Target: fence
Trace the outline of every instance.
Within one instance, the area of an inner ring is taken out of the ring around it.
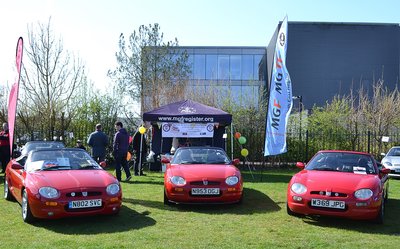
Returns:
[[[307,130],[300,133],[296,131],[287,133],[287,143],[288,149],[287,153],[275,156],[264,157],[263,153],[264,145],[264,132],[245,131],[241,134],[247,138],[247,142],[244,146],[249,152],[247,160],[253,164],[264,166],[275,165],[285,165],[292,164],[298,161],[307,162],[317,151],[326,149],[343,150],[350,150],[366,152],[373,154],[378,159],[380,159],[380,153],[385,153],[393,146],[400,144],[400,133],[386,134],[384,135],[390,138],[388,142],[382,142],[382,136],[369,131],[354,133],[331,131],[326,132],[320,131],[311,131]],[[55,131],[55,136],[58,140],[62,137],[65,144],[72,147],[75,146],[76,139],[82,139],[85,145],[88,135],[93,131],[93,127],[86,126],[84,127],[75,127],[69,132],[62,133]],[[23,143],[32,140],[42,140],[45,136],[45,132],[36,132],[26,135],[27,133],[19,129],[16,134],[19,143]],[[112,128],[108,127],[102,130],[108,135],[109,141],[109,150],[112,151],[112,139],[115,132]],[[235,138],[234,149],[234,157],[238,158],[242,157],[240,151],[241,147]],[[231,144],[227,142],[227,151],[231,152]],[[230,132],[228,131],[228,136],[227,141],[230,141]],[[68,134],[73,133],[73,138]],[[133,130],[129,133],[133,134]]]
[[[327,132],[317,131],[309,131],[307,130],[301,134],[298,132],[292,132],[287,134],[287,144],[288,148],[286,153],[280,155],[267,157],[263,157],[264,141],[264,133],[252,134],[247,135],[243,133],[242,135],[246,136],[247,140],[245,147],[249,150],[249,154],[247,160],[255,164],[264,166],[269,165],[285,165],[292,164],[298,161],[307,162],[314,154],[320,150],[348,150],[372,153],[378,161],[381,157],[381,153],[386,153],[393,146],[400,144],[400,133],[388,134],[384,136],[390,138],[388,142],[381,141],[383,136],[369,131],[354,133],[331,131]],[[240,147],[237,142],[234,146],[234,153],[235,157],[240,157]]]

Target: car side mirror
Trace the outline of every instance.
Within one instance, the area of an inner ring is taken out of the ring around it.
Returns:
[[[388,174],[392,171],[388,168],[384,168],[384,166],[381,170],[380,168],[380,172],[384,174]]]
[[[164,157],[161,159],[161,163],[166,164],[170,163],[170,160],[167,158]]]
[[[240,163],[240,159],[237,158],[233,160],[233,165],[238,166]]]
[[[305,164],[302,162],[297,162],[296,165],[296,167],[302,170],[305,168]]]
[[[17,170],[21,170],[25,168],[21,165],[17,163],[13,163],[11,166],[12,169]]]

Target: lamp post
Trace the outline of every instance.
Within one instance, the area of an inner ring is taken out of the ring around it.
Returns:
[[[298,99],[299,101],[299,139],[301,142],[302,136],[302,131],[301,127],[302,119],[302,96],[300,95],[296,96],[293,96],[292,98],[293,100]]]

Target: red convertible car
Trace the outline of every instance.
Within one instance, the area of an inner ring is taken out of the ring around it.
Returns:
[[[164,204],[179,203],[237,203],[242,201],[243,181],[239,169],[234,166],[240,164],[238,159],[231,161],[228,157],[223,149],[215,147],[181,147],[176,150],[171,162],[168,158],[162,158],[162,163],[167,164],[164,179]]]
[[[385,202],[388,197],[388,190],[389,184],[387,174],[391,171],[385,168],[374,159],[373,156],[367,153],[347,151],[320,151],[313,157],[307,165],[298,161],[297,166],[302,170],[298,173],[294,175],[289,183],[287,193],[287,211],[289,215],[295,215],[299,214],[343,217],[353,219],[360,219],[373,220],[378,223],[383,223]]]
[[[25,222],[31,222],[37,218],[46,218],[51,219],[75,216],[81,216],[101,214],[116,214],[120,211],[122,200],[122,194],[120,185],[116,178],[107,172],[93,160],[89,154],[83,150],[73,148],[63,149],[43,149],[30,151],[27,158],[20,161],[16,159],[11,160],[7,166],[4,181],[4,197],[8,200],[16,199],[21,204],[22,210],[22,217]],[[22,161],[24,165],[20,165]]]

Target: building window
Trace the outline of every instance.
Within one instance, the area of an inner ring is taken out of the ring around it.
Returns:
[[[254,55],[254,78],[252,79],[257,80],[259,80],[259,66],[262,59],[263,55]]]
[[[254,60],[253,55],[242,55],[242,64],[241,62],[242,68],[242,80],[254,80],[254,68],[253,64]]]
[[[217,70],[218,66],[217,59],[217,55],[206,55],[206,79],[209,80],[216,80],[217,78]]]
[[[218,55],[218,80],[229,80],[229,55]]]
[[[231,55],[230,58],[230,79],[233,80],[240,80],[241,78],[241,55]]]
[[[193,73],[194,79],[205,79],[206,73],[206,58],[204,54],[198,54],[194,55],[194,75]]]
[[[194,77],[193,78],[194,74],[194,64],[193,66],[194,62],[193,55],[189,55],[188,58],[188,64],[190,68],[191,76],[190,74],[190,79],[193,79]]]

